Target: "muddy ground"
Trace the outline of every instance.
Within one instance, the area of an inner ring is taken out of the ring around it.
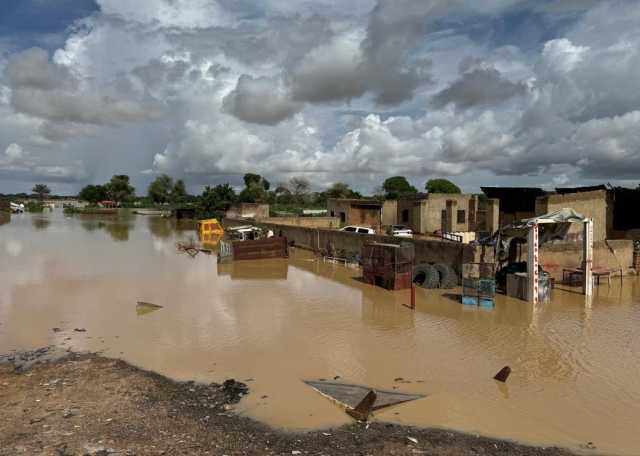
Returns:
[[[0,455],[237,455],[420,455],[571,455],[568,451],[555,448],[536,448],[448,431],[412,428],[376,422],[365,425],[357,423],[339,428],[296,434],[276,431],[254,421],[234,414],[231,406],[251,392],[238,383],[202,385],[175,382],[161,376],[135,368],[120,360],[107,359],[96,355],[69,354],[58,360],[44,362],[49,350],[45,349],[38,352],[4,357],[4,362],[0,362],[0,405],[2,412],[0,423]]]

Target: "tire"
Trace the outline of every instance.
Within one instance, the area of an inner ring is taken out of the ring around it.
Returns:
[[[415,266],[413,270],[413,282],[417,285],[423,288],[429,289],[438,288],[440,285],[440,280],[438,272],[434,267],[428,264],[421,264]]]
[[[458,277],[454,270],[449,266],[445,264],[438,263],[433,265],[433,267],[437,272],[439,276],[440,288],[447,289],[455,288],[458,284]]]

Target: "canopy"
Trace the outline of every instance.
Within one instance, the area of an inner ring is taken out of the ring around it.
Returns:
[[[571,223],[583,223],[589,220],[581,214],[570,208],[564,208],[562,209],[528,219],[521,220],[505,226],[495,233],[490,237],[479,240],[477,244],[488,245],[493,245],[500,252],[499,257],[504,257],[508,251],[510,242],[515,239],[526,243],[529,229],[536,224],[539,226],[539,244],[552,240],[561,240],[565,239],[570,227]]]
[[[540,231],[539,238],[541,243],[552,240],[565,238],[571,223],[585,223],[588,219],[581,214],[570,208],[565,208],[528,219],[525,219],[506,226],[501,229],[499,234],[502,241],[517,238],[526,239],[528,231],[535,224],[540,225]]]

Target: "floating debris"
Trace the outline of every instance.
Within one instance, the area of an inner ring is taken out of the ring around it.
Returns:
[[[376,402],[377,396],[376,391],[370,390],[360,403],[357,404],[355,408],[346,410],[346,413],[355,419],[359,421],[367,421],[370,414],[372,410],[374,403]]]
[[[138,316],[140,316],[153,312],[162,308],[163,306],[158,305],[151,303],[146,302],[138,301],[136,307],[136,312]]]
[[[504,366],[494,377],[495,380],[505,383],[511,373],[511,368],[508,366]]]
[[[373,411],[410,401],[420,399],[426,396],[419,394],[411,394],[393,391],[375,390],[366,386],[324,381],[313,381],[309,380],[304,382],[326,397],[336,402],[347,410],[350,416],[362,421]],[[360,418],[366,416],[364,419]]]

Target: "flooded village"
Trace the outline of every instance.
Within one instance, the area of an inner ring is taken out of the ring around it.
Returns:
[[[640,191],[600,186],[556,189],[483,187],[481,194],[414,192],[367,198],[346,193],[325,195],[322,204],[283,210],[278,202],[212,202],[205,214],[206,189],[200,201],[127,207],[114,200],[51,199],[42,212],[23,210],[34,201],[0,200],[0,402],[4,405],[0,429],[1,454],[334,454],[525,455],[604,454],[637,455],[640,447],[639,329],[640,319],[640,220],[636,212]]]

